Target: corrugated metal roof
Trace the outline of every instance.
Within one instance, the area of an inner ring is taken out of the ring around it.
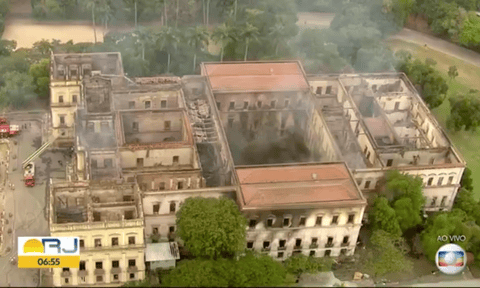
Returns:
[[[176,260],[180,259],[180,256],[177,242],[165,242],[163,243],[147,243],[146,245],[145,254],[146,258],[146,262],[161,261]]]
[[[283,63],[273,62],[268,63],[226,63],[218,64],[204,63],[204,73],[208,76],[213,90],[216,91],[292,91],[309,89],[309,85],[303,74],[301,67],[297,62],[287,62]]]

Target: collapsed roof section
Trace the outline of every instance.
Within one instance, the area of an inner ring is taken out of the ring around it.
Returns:
[[[52,63],[50,76],[52,80],[80,80],[86,77],[102,74],[112,76],[124,76],[121,54],[118,52],[103,52],[101,53],[82,53],[60,54],[51,54],[51,60]]]
[[[69,226],[80,228],[79,224],[93,224],[98,223],[105,226],[117,227],[115,223],[139,220],[143,223],[143,213],[141,199],[136,185],[126,184],[120,185],[113,183],[98,185],[93,185],[86,182],[70,182],[50,180],[50,223],[52,232],[56,231],[69,230]]]
[[[353,74],[308,76],[311,87],[316,93],[317,105],[322,111],[332,132],[344,131],[343,135],[338,134],[336,138],[338,144],[342,149],[345,159],[352,168],[380,167],[420,165],[464,165],[464,161],[454,147],[409,80],[403,73],[380,73],[376,74]],[[322,85],[328,85],[330,93],[322,93]],[[328,78],[329,84],[323,83]]]
[[[194,145],[192,137],[191,127],[187,115],[183,109],[172,109],[168,110],[149,110],[121,111],[117,112],[116,120],[117,130],[117,135],[119,146],[127,147],[133,150],[144,147],[157,148],[176,148]]]

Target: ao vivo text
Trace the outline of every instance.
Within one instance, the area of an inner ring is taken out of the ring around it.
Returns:
[[[466,236],[464,235],[440,235],[437,237],[437,241],[442,242],[449,242],[447,241],[454,242],[462,242],[466,241]]]

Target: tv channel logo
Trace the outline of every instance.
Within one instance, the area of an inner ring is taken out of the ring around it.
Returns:
[[[18,237],[18,268],[79,268],[80,259],[79,238],[77,237]]]
[[[460,273],[465,267],[467,262],[466,255],[465,251],[459,245],[455,244],[446,244],[439,249],[436,254],[436,264],[439,270],[444,273],[450,275],[454,275]]]

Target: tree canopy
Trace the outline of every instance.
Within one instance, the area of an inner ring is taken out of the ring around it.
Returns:
[[[286,275],[285,269],[282,264],[276,261],[267,255],[258,255],[251,253],[247,253],[247,255],[240,257],[239,260],[229,259],[205,259],[185,260],[179,263],[178,267],[171,271],[162,281],[162,285],[169,287],[251,287],[280,286],[285,283]]]
[[[217,258],[223,256],[232,256],[237,252],[243,250],[245,246],[245,241],[247,220],[240,212],[235,202],[227,198],[198,198],[188,198],[183,204],[177,214],[177,220],[178,234],[185,243],[185,245],[190,252],[197,257],[212,258]]]
[[[405,73],[418,89],[420,94],[431,110],[441,105],[445,99],[448,90],[448,86],[446,81],[434,67],[435,64],[428,61],[423,62],[418,59],[413,59],[408,52],[401,51],[397,51],[396,55],[399,62],[396,68]]]
[[[460,209],[465,212],[469,219],[475,221],[477,225],[480,225],[480,202],[475,199],[472,191],[468,191],[468,190],[461,188],[457,193],[457,195],[455,199],[454,208],[456,208]]]
[[[471,178],[472,172],[470,168],[466,167],[463,174],[461,179],[460,184],[462,188],[468,191],[473,191],[473,179]]]
[[[406,246],[404,241],[401,237],[390,234],[382,230],[375,230],[370,239],[372,249],[366,257],[366,268],[376,277],[384,275],[388,273],[401,272],[407,272],[413,270],[413,263],[405,257],[406,253]]]
[[[329,258],[320,258],[305,256],[304,254],[295,255],[290,257],[286,260],[284,264],[287,272],[298,276],[303,273],[313,273],[320,272],[331,271],[333,260]]]
[[[456,131],[464,130],[467,131],[475,131],[480,124],[480,98],[479,100],[480,93],[477,91],[472,91],[464,95],[458,95],[455,97],[449,97],[450,107],[450,114],[447,119],[447,127]]]
[[[411,200],[412,210],[419,212],[422,208],[424,204],[424,200],[422,191],[423,187],[423,181],[421,177],[403,173],[397,170],[388,171],[385,177],[386,184],[382,194],[386,196],[390,201],[394,201],[405,198],[409,198]]]
[[[31,65],[29,69],[29,74],[33,79],[35,87],[35,93],[41,98],[48,99],[49,97],[50,70],[50,61],[48,58],[44,58],[39,62]]]
[[[441,246],[447,243],[454,243],[462,247],[468,252],[473,252],[476,258],[479,258],[480,248],[480,227],[471,220],[465,211],[458,209],[454,209],[449,212],[439,213],[432,218],[434,219],[429,219],[426,229],[422,234],[422,242],[425,253],[430,260],[434,261],[436,253]],[[454,239],[448,239],[447,242],[437,241],[438,237],[444,235],[466,235],[466,241],[454,241]]]
[[[388,200],[384,197],[377,197],[369,214],[370,222],[374,230],[383,230],[391,234],[396,236],[400,236],[402,232],[400,227],[398,221],[395,210],[390,206]]]
[[[34,94],[35,87],[33,82],[33,78],[27,74],[15,71],[5,73],[3,76],[5,83],[0,89],[0,105],[4,107],[11,106],[15,108],[19,108],[27,105],[30,101],[35,99],[35,92]]]
[[[401,235],[402,231],[404,234],[408,229],[413,228],[422,223],[421,213],[424,205],[424,200],[422,191],[423,187],[423,181],[420,177],[402,173],[397,170],[392,170],[386,174],[384,182],[380,187],[379,191],[382,196],[377,198],[374,203],[372,211],[369,213],[372,223],[374,229],[381,229],[393,235]]]

